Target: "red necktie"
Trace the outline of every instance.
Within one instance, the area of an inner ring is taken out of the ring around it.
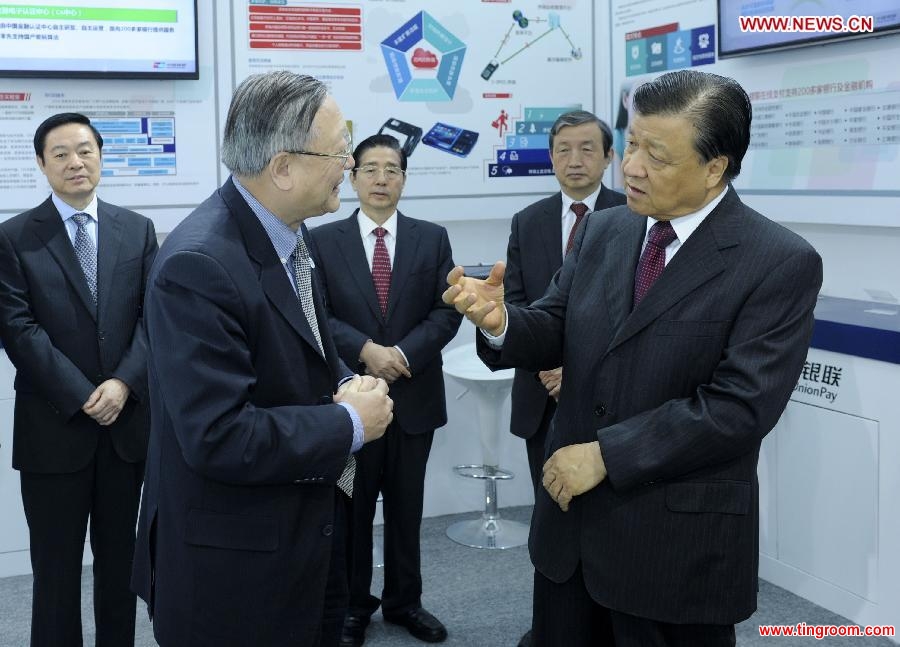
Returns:
[[[372,273],[373,281],[378,298],[382,315],[386,316],[391,278],[391,262],[384,238],[387,231],[381,227],[377,227],[374,231],[376,238],[372,267]]]
[[[575,221],[571,229],[569,234],[565,251],[566,256],[570,252],[573,247],[576,234],[579,226],[589,209],[584,203],[576,202],[571,205],[571,210],[575,213],[576,217]]]
[[[651,227],[646,245],[637,266],[634,288],[633,304],[635,308],[662,273],[665,267],[665,248],[677,238],[673,228],[668,221],[659,221]]]

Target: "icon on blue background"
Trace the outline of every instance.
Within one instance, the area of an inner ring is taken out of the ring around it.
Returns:
[[[709,25],[704,27],[698,28],[691,30],[691,65],[695,66],[715,63],[715,25]]]

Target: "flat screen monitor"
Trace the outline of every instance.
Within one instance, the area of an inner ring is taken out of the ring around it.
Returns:
[[[80,0],[76,3],[65,0],[17,0],[13,3],[0,3],[0,77],[104,78],[127,79],[198,79],[197,0]]]
[[[862,37],[882,35],[900,29],[900,3],[896,0],[717,0],[719,27],[718,52],[720,58],[724,58]]]

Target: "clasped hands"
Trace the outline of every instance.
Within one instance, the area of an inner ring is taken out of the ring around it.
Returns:
[[[354,408],[362,421],[364,429],[364,441],[367,443],[383,436],[387,427],[393,419],[393,401],[388,395],[388,386],[386,380],[368,375],[355,375],[340,385],[333,398],[334,403],[346,402]]]
[[[114,423],[124,407],[131,390],[123,381],[116,378],[109,378],[96,387],[82,407],[82,411],[93,419],[101,426],[108,426]]]
[[[360,353],[360,359],[366,366],[366,373],[370,376],[383,379],[390,385],[401,376],[411,379],[411,373],[401,353],[397,348],[380,345],[370,340],[365,343]]]

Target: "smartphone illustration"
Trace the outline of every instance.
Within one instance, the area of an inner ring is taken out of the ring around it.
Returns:
[[[437,122],[428,132],[421,141],[425,144],[460,157],[466,157],[473,149],[478,139],[478,133],[450,125]]]
[[[401,144],[401,147],[407,158],[409,158],[422,138],[423,133],[422,128],[394,118],[389,118],[379,129],[378,134],[387,134],[396,137]]]

